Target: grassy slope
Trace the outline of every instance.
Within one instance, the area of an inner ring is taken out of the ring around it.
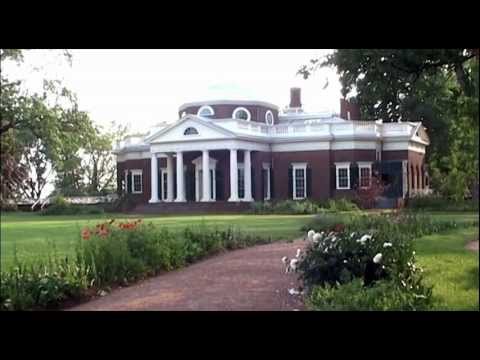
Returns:
[[[478,228],[474,228],[470,227],[461,229],[444,234],[426,236],[417,240],[416,248],[418,262],[425,270],[426,280],[430,285],[434,285],[433,292],[435,300],[435,308],[443,310],[479,310],[479,254],[465,249],[465,245],[470,241],[478,237]]]
[[[69,216],[41,216],[36,214],[20,213],[4,213],[1,218],[1,268],[5,269],[12,264],[15,245],[17,250],[17,256],[21,259],[33,260],[47,255],[52,249],[48,242],[53,243],[59,255],[73,254],[74,244],[78,240],[80,231],[85,224],[91,226],[106,219],[114,218],[118,219],[133,218],[124,214]],[[267,215],[258,216],[252,215],[206,215],[204,216],[164,216],[160,217],[148,216],[142,216],[146,222],[151,222],[159,226],[167,226],[170,230],[177,231],[183,230],[187,226],[197,226],[203,223],[210,226],[224,228],[231,225],[244,231],[255,233],[262,236],[270,236],[275,239],[292,239],[301,235],[299,229],[311,216]]]

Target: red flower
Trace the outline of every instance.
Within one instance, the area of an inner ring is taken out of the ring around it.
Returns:
[[[89,240],[91,235],[90,230],[88,228],[84,228],[81,233],[82,239],[87,240]]]

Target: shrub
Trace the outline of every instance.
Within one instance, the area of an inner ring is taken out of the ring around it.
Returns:
[[[408,208],[415,210],[444,211],[479,211],[479,202],[473,199],[467,200],[457,200],[457,201],[449,199],[436,195],[427,195],[425,196],[419,196],[409,199],[407,204]]]
[[[252,205],[252,212],[259,214],[316,214],[322,210],[318,204],[312,201],[307,199],[308,200],[286,200],[273,203],[271,202],[254,202]]]
[[[431,289],[423,284],[423,270],[415,265],[414,239],[429,234],[445,231],[458,226],[454,221],[437,221],[428,216],[412,213],[386,214],[388,215],[339,217],[331,216],[318,216],[309,224],[312,230],[308,233],[309,244],[299,259],[297,267],[312,306],[319,309],[333,309],[342,310],[355,309],[384,310],[415,310],[427,308],[431,301]]]
[[[349,283],[337,286],[316,286],[308,300],[308,306],[316,310],[330,310],[343,311],[360,310],[375,311],[423,310],[427,310],[431,308],[431,290],[421,288],[420,291],[407,290],[403,287],[392,281],[380,281],[371,287],[364,287],[361,281],[357,279]]]
[[[340,198],[342,199],[329,199],[326,204],[327,208],[328,209],[335,212],[346,211],[359,211],[359,209],[357,205],[353,202],[345,198]]]
[[[42,215],[70,215],[93,214],[104,214],[104,209],[98,206],[90,205],[83,205],[71,204],[66,201],[63,197],[57,196],[52,203],[46,208],[39,213]]]

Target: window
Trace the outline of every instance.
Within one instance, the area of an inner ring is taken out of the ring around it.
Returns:
[[[264,200],[270,200],[271,196],[270,183],[271,181],[270,176],[271,178],[270,169],[270,165],[269,163],[265,163],[264,162],[262,171],[263,175],[263,188]]]
[[[245,189],[244,172],[243,163],[241,168],[239,163],[238,174],[238,195],[240,199],[243,199],[245,196]]]
[[[306,198],[306,191],[307,187],[306,180],[306,171],[307,163],[293,163],[293,199],[302,199]]]
[[[143,192],[142,179],[142,170],[132,170],[132,193],[141,193]]]
[[[199,134],[196,128],[192,127],[188,127],[184,132],[184,135],[197,135]]]
[[[214,115],[214,111],[212,107],[207,105],[200,107],[197,113],[198,116],[207,117],[212,116]]]
[[[251,115],[250,113],[246,108],[242,107],[239,107],[235,109],[232,116],[235,119],[240,119],[248,121],[250,121],[251,117]]]
[[[168,191],[167,187],[168,181],[168,172],[165,170],[167,169],[161,169],[162,193],[162,197],[161,195],[162,200],[166,200],[168,196]]]
[[[336,187],[339,191],[340,190],[350,189],[350,163],[336,163]]]
[[[268,110],[266,113],[265,117],[265,121],[267,125],[272,126],[274,123],[274,117],[272,111]]]
[[[371,185],[372,170],[371,169],[371,162],[358,162],[359,174],[359,184],[360,188],[369,188]]]

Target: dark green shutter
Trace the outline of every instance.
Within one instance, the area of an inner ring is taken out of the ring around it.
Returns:
[[[357,164],[355,163],[354,163],[350,165],[350,189],[356,190],[358,188],[359,174],[359,168]]]
[[[310,198],[312,195],[312,170],[310,166],[307,166],[306,171],[306,180],[307,184],[306,193],[307,198]]]
[[[273,168],[270,168],[270,199],[273,200],[274,196],[274,181],[273,172]]]
[[[255,193],[256,195],[255,188],[255,181],[256,179],[255,174],[255,170],[252,166],[251,168],[251,190],[252,198],[255,199]]]
[[[222,171],[219,169],[217,169],[216,172],[215,177],[216,175],[216,199],[219,200],[224,200],[224,180]]]
[[[158,188],[157,186],[158,192],[158,198],[161,199],[162,199],[163,180],[162,175],[163,175],[161,170],[159,168],[157,178],[157,182]]]
[[[178,173],[174,172],[174,184],[173,188],[174,192],[174,197],[176,200],[177,196],[177,174]]]
[[[128,171],[127,174],[127,193],[132,193],[132,177],[130,171]]]
[[[331,195],[333,196],[334,193],[336,189],[336,166],[334,165],[330,167],[330,185]]]
[[[291,165],[288,169],[288,198],[291,199],[293,198],[293,168]]]

